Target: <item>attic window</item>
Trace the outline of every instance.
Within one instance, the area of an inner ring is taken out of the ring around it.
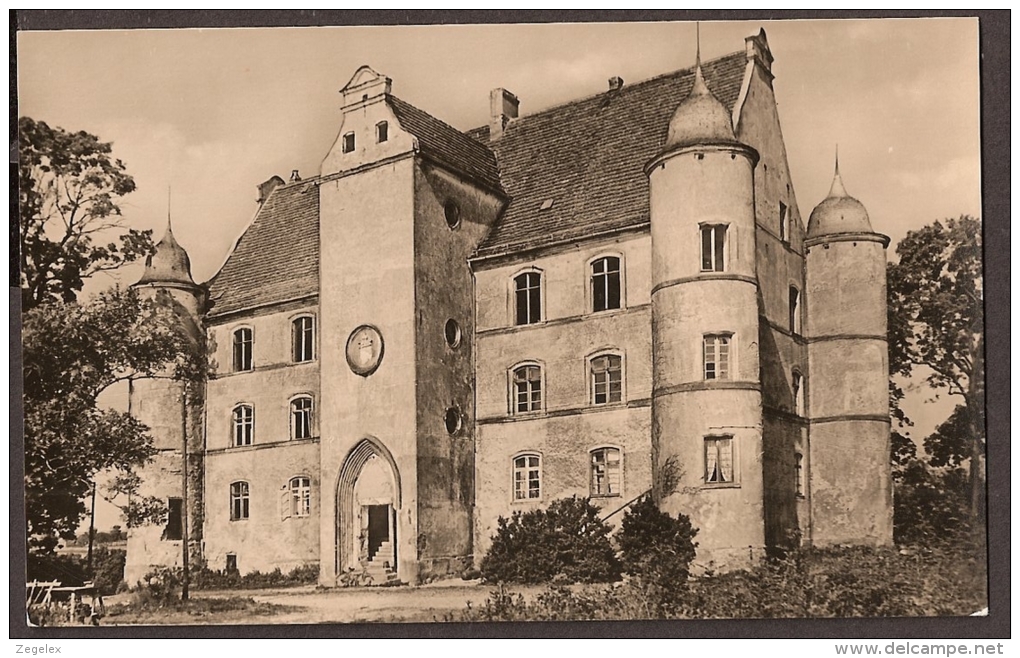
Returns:
[[[545,199],[542,203],[539,210],[543,211],[551,209],[554,203],[554,199]]]
[[[343,153],[349,153],[355,150],[355,132],[350,132],[343,135],[342,150]]]
[[[445,218],[449,228],[452,230],[457,228],[460,224],[461,220],[460,213],[460,209],[456,202],[451,200],[445,204],[444,209]]]
[[[388,124],[386,121],[382,121],[376,124],[376,131],[377,143],[385,143],[388,139]]]

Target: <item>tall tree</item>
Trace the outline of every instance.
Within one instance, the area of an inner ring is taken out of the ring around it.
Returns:
[[[20,262],[23,309],[27,310],[49,300],[73,301],[84,284],[84,280],[99,273],[113,270],[148,253],[152,246],[151,231],[128,230],[123,226],[119,199],[135,189],[135,183],[120,160],[112,157],[112,145],[84,131],[72,133],[22,116],[19,120],[19,178]]]
[[[962,399],[963,405],[946,431],[959,431],[961,425],[966,427],[966,452],[970,468],[971,510],[979,522],[983,514],[984,488],[983,466],[984,440],[983,410],[984,406],[983,323],[981,221],[968,215],[942,222],[938,221],[907,234],[897,247],[899,262],[888,265],[889,329],[891,374],[909,377],[918,369],[930,386]],[[894,405],[902,394],[894,384],[891,391]]]
[[[202,351],[186,328],[168,294],[151,301],[142,300],[134,291],[112,290],[81,303],[52,301],[29,310],[23,316],[25,457],[25,480],[27,527],[31,549],[51,551],[59,537],[70,538],[87,511],[83,502],[98,472],[113,469],[127,473],[146,462],[154,453],[147,427],[126,413],[98,407],[98,397],[112,385],[133,377],[160,376],[191,379],[200,376]]]

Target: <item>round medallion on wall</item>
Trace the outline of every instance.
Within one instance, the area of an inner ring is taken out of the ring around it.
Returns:
[[[350,369],[358,375],[367,377],[377,370],[383,356],[384,347],[382,335],[376,327],[369,325],[362,325],[355,329],[348,339],[346,347],[346,356]]]

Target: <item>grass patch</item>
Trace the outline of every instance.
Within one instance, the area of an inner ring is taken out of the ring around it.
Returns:
[[[271,616],[296,610],[295,608],[257,601],[249,597],[205,597],[159,604],[149,601],[118,604],[108,608],[106,617],[101,621],[105,625],[229,624],[238,623],[265,623],[254,618]]]

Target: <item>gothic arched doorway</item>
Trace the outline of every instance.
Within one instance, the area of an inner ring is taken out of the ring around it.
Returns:
[[[359,442],[348,454],[341,468],[337,492],[337,577],[353,569],[359,573],[368,571],[376,585],[397,573],[397,512],[400,508],[400,485],[399,474],[392,456],[386,448],[374,438],[366,438]]]

